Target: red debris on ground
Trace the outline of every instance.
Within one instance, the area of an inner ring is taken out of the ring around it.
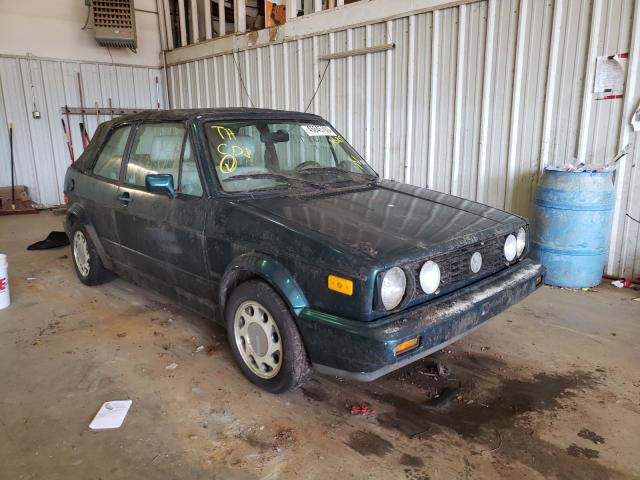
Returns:
[[[359,415],[357,414],[366,415],[375,413],[371,406],[366,403],[367,402],[363,402],[359,405],[353,405],[351,408],[351,414],[354,415]]]

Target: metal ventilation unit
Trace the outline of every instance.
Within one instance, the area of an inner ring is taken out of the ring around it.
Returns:
[[[137,41],[135,23],[134,0],[92,0],[93,20],[95,36],[97,43],[102,46],[121,48],[129,48],[135,50],[137,46]]]

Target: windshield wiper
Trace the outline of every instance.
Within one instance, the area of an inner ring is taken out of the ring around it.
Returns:
[[[310,167],[302,169],[297,173],[314,172],[319,172],[317,171],[336,173],[346,173],[352,175],[358,176],[362,176],[373,179],[378,177],[373,175],[362,172],[356,172],[337,167]]]
[[[279,180],[286,184],[289,188],[293,187],[291,181],[310,185],[316,188],[325,188],[325,186],[308,180],[286,176],[286,175],[271,173],[256,173],[254,174],[243,174],[231,176],[222,180],[222,182],[235,181],[233,180],[256,179],[274,179]]]
[[[253,179],[260,179],[264,178],[275,179],[283,181],[289,184],[289,178],[283,175],[276,174],[270,173],[257,173],[253,174],[244,174],[234,175],[226,178],[221,181],[226,182],[238,180]]]
[[[343,178],[343,179],[325,183],[324,185],[328,187],[355,182],[357,178],[358,180],[363,177],[369,182],[375,181],[378,177],[374,175],[367,174],[363,172],[361,173],[355,172],[337,167],[309,167],[299,171],[298,173],[315,173],[322,172],[342,174],[349,174],[349,178]]]

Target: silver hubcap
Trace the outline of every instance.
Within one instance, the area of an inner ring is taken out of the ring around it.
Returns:
[[[79,230],[75,232],[73,240],[73,247],[74,259],[77,267],[79,271],[83,277],[88,277],[90,269],[89,260],[89,254],[87,242],[85,237],[83,233]]]
[[[269,311],[257,301],[244,301],[236,311],[234,321],[234,336],[237,347],[244,362],[251,371],[261,378],[268,379],[275,377],[281,369],[282,363],[282,341],[278,327]]]

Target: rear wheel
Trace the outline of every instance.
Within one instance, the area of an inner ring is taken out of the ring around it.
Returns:
[[[252,383],[271,393],[279,393],[296,388],[307,380],[311,371],[305,348],[295,323],[286,305],[277,293],[268,285],[262,281],[252,280],[238,286],[231,294],[226,306],[225,315],[229,343],[235,359],[243,373]]]
[[[76,224],[72,227],[71,236],[71,246],[74,268],[79,279],[86,285],[92,286],[97,285],[105,281],[106,277],[106,271],[93,243],[87,233],[85,228],[81,224]]]

